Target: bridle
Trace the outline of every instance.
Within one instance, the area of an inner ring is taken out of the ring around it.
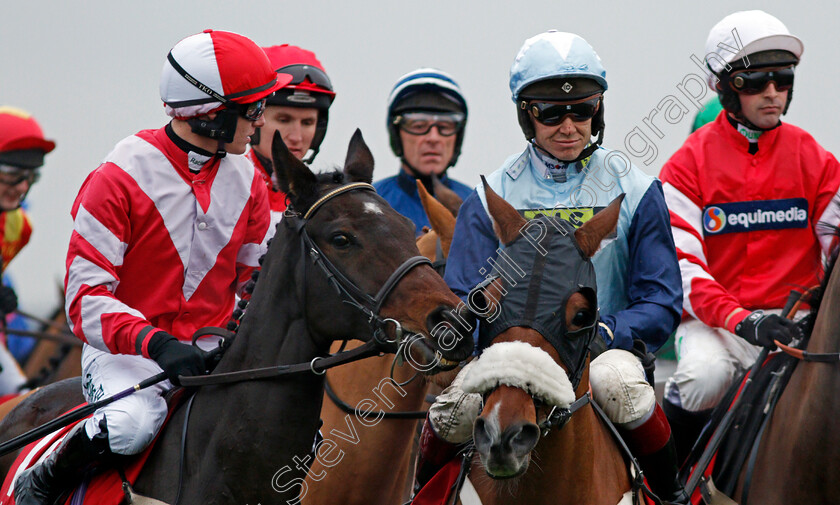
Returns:
[[[329,259],[307,233],[306,224],[325,203],[338,196],[351,191],[375,191],[372,185],[365,183],[352,183],[332,190],[320,198],[302,215],[289,206],[285,212],[282,222],[296,231],[301,238],[302,258],[309,257],[326,276],[329,283],[346,303],[358,309],[365,315],[373,333],[373,338],[361,346],[329,356],[314,358],[311,362],[288,365],[282,365],[201,376],[179,377],[183,386],[196,386],[275,378],[281,376],[302,373],[324,374],[327,369],[385,352],[393,352],[395,344],[398,348],[405,345],[404,332],[400,323],[394,319],[381,317],[380,311],[388,296],[398,284],[413,268],[424,264],[431,266],[431,262],[423,256],[410,257],[397,267],[373,297],[351,280],[336,266]],[[386,331],[389,324],[394,325],[394,339],[388,339]],[[308,271],[304,262],[304,278]],[[302,300],[306,297],[304,281],[304,290]],[[303,319],[307,318],[304,310]]]
[[[431,260],[419,255],[408,258],[393,272],[373,297],[367,293],[345,275],[339,268],[334,265],[307,233],[306,224],[325,203],[342,194],[354,191],[376,191],[372,185],[365,183],[353,183],[336,188],[329,192],[316,201],[302,216],[289,207],[284,214],[284,222],[295,229],[301,238],[302,252],[310,257],[313,263],[319,267],[326,276],[328,281],[343,300],[342,301],[360,310],[366,317],[373,331],[374,339],[383,344],[391,344],[401,339],[402,331],[400,323],[394,319],[381,317],[380,311],[387,298],[401,280],[414,268],[421,265],[432,265]],[[385,335],[386,326],[390,323],[394,325],[396,338],[389,341]]]

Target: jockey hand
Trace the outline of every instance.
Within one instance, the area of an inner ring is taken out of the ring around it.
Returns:
[[[206,374],[205,352],[200,349],[191,345],[179,342],[175,337],[163,331],[159,331],[149,340],[148,351],[150,356],[163,370],[173,384],[180,385],[178,375],[189,376]]]
[[[18,300],[15,291],[10,286],[0,285],[0,316],[4,316],[13,312],[18,308]]]
[[[795,322],[775,314],[765,314],[760,310],[756,310],[735,326],[735,333],[749,343],[766,347],[773,351],[777,348],[773,340],[777,340],[781,343],[787,345],[795,338],[801,338],[801,331]]]

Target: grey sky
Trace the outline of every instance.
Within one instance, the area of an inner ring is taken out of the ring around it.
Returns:
[[[323,168],[342,163],[352,131],[360,127],[375,156],[377,179],[397,173],[398,163],[389,149],[385,126],[385,100],[398,76],[420,66],[435,66],[452,74],[463,88],[470,110],[462,157],[451,175],[469,184],[478,183],[479,175],[495,170],[507,156],[524,148],[507,84],[509,67],[520,45],[528,37],[551,28],[578,33],[594,45],[607,71],[605,146],[624,150],[624,138],[637,127],[652,140],[658,154],[645,166],[643,158],[630,156],[634,163],[653,175],[686,138],[695,109],[676,87],[689,74],[703,75],[690,56],[702,58],[705,39],[711,26],[730,12],[760,8],[780,18],[806,45],[797,76],[793,105],[785,120],[804,128],[833,153],[840,145],[834,120],[840,112],[834,89],[840,78],[836,23],[840,9],[835,1],[798,2],[782,1],[745,2],[716,0],[700,2],[565,2],[556,0],[507,2],[461,0],[331,2],[311,1],[142,1],[99,0],[84,2],[4,2],[0,60],[2,72],[0,102],[30,110],[59,147],[47,157],[42,179],[29,196],[34,232],[32,242],[8,268],[18,287],[22,307],[37,313],[47,313],[58,301],[56,286],[63,282],[67,244],[73,226],[68,212],[82,181],[119,140],[141,129],[161,127],[167,120],[158,95],[158,78],[166,53],[179,39],[207,28],[230,30],[245,34],[261,45],[292,43],[315,51],[333,80],[338,95],[330,112],[330,126],[315,168]],[[690,109],[677,124],[668,124],[660,113],[653,120],[665,138],[659,139],[642,121],[670,94]]]

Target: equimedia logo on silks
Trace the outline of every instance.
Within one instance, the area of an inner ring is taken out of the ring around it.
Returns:
[[[708,205],[704,208],[702,218],[705,235],[715,235],[729,233],[800,228],[806,228],[808,224],[808,201],[804,198],[792,198],[773,200],[724,203]]]

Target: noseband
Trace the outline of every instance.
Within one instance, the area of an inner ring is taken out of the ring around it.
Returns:
[[[290,226],[294,226],[301,239],[303,255],[308,254],[314,264],[318,266],[326,276],[328,281],[345,303],[352,305],[365,314],[372,329],[374,338],[381,344],[391,344],[399,341],[402,336],[402,328],[398,321],[380,316],[381,309],[389,295],[406,275],[415,267],[422,265],[433,266],[430,260],[422,256],[411,257],[404,261],[389,277],[373,297],[351,280],[337,267],[329,259],[307,233],[306,225],[315,213],[328,201],[344,193],[359,190],[375,192],[375,187],[366,183],[353,183],[333,189],[315,202],[302,216],[289,208],[284,214],[284,220]],[[387,323],[394,323],[396,339],[388,340],[385,334]]]

